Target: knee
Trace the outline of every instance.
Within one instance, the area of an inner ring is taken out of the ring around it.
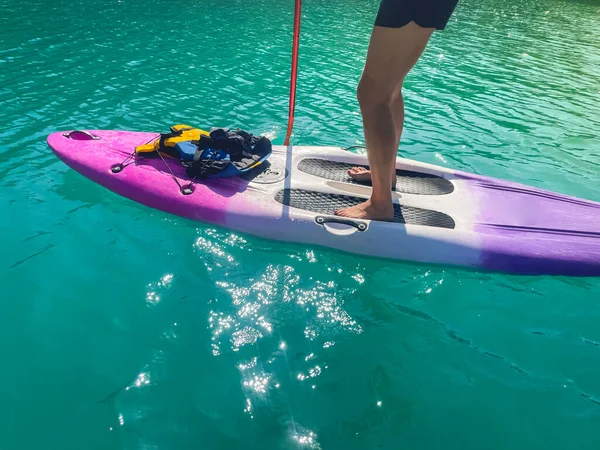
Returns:
[[[361,109],[369,109],[391,105],[398,96],[398,89],[391,89],[383,84],[367,77],[362,77],[359,83],[356,94]]]

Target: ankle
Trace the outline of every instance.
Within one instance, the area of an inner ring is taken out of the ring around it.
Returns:
[[[382,211],[386,211],[390,209],[393,209],[393,203],[391,197],[378,197],[374,195],[373,195],[370,200],[370,205],[376,210]]]

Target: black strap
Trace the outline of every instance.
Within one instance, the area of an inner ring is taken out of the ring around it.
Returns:
[[[215,175],[227,169],[231,163],[229,161],[206,159],[200,159],[198,160],[187,164],[186,172],[188,176],[193,177],[197,179],[205,179],[212,175]]]

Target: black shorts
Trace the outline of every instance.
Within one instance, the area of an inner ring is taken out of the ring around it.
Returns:
[[[375,23],[376,26],[392,28],[399,28],[413,21],[422,27],[443,30],[451,16],[459,0],[382,0]]]

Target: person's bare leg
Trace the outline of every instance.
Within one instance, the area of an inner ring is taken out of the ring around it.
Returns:
[[[394,118],[394,122],[396,133],[396,144],[395,148],[398,149],[400,142],[404,121],[404,103],[402,93],[402,83],[400,83],[397,88],[393,98],[391,107]],[[353,167],[348,170],[348,175],[352,178],[360,182],[371,182],[371,171],[363,167],[359,166],[360,167]],[[392,190],[395,190],[396,186],[396,171],[395,164],[393,164],[391,169],[392,173]]]
[[[434,29],[425,29],[411,22],[400,28],[392,28],[374,27],[364,70],[358,88],[358,97],[363,120],[365,139],[372,178],[372,194],[369,200],[353,207],[335,211],[337,215],[346,217],[392,221],[394,213],[391,194],[392,182],[394,178],[392,170],[395,161],[401,129],[397,131],[396,120],[403,119],[403,103],[398,103],[398,109],[394,115],[394,100],[405,76],[415,64],[425,48]]]

